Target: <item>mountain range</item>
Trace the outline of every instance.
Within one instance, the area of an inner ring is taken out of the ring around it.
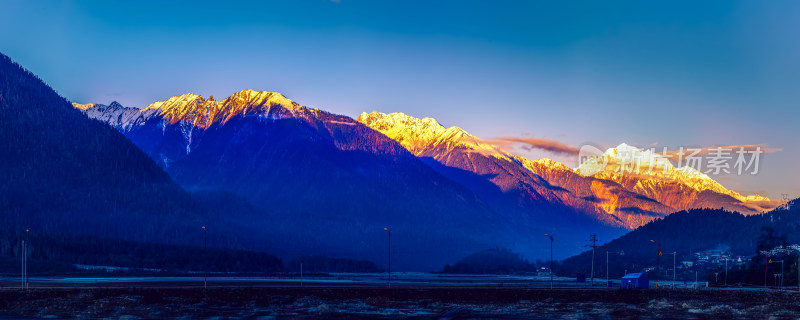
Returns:
[[[619,173],[611,166],[599,167],[593,162],[574,169],[550,159],[529,160],[455,127],[446,127],[429,118],[420,119],[403,114],[363,113],[356,119],[302,106],[275,92],[243,90],[220,101],[191,94],[175,96],[140,109],[111,104],[70,104],[35,76],[2,55],[0,87],[0,150],[4,150],[0,204],[5,225],[13,231],[31,227],[39,232],[72,234],[140,242],[195,245],[200,225],[208,225],[216,247],[271,252],[282,256],[315,254],[382,261],[386,259],[387,228],[392,230],[393,261],[401,268],[427,271],[485,248],[505,247],[532,257],[543,257],[549,249],[540,240],[542,233],[552,233],[566,245],[561,257],[578,252],[590,233],[610,240],[680,210],[705,207],[724,208],[752,216],[781,204],[760,196],[742,196],[701,173],[663,163],[660,172]],[[655,156],[643,150],[623,144],[604,153],[603,163],[616,163],[622,156]]]
[[[325,252],[345,256],[380,259],[383,227],[394,228],[400,254],[413,252],[415,259],[443,261],[443,255],[456,256],[478,248],[502,246],[533,256],[543,255],[546,247],[529,240],[537,234],[551,233],[568,243],[579,243],[595,233],[609,240],[671,213],[688,208],[723,207],[754,215],[778,204],[762,197],[745,197],[727,189],[703,174],[673,167],[663,173],[617,174],[614,168],[571,168],[550,159],[528,160],[456,127],[444,127],[432,118],[419,119],[400,113],[363,113],[356,119],[302,106],[275,92],[243,90],[220,101],[191,94],[175,96],[138,110],[118,104],[72,104],[91,118],[108,123],[144,151],[183,188],[192,192],[220,191],[240,196],[268,214],[250,223],[271,236],[263,238],[271,244],[252,249],[284,250],[287,245],[300,252],[314,254]],[[602,154],[609,159],[649,152],[623,144]],[[424,248],[427,243],[438,243],[437,248]],[[578,253],[578,246],[565,254]]]
[[[749,214],[757,214],[777,207],[781,202],[755,195],[746,197],[727,189],[706,175],[688,167],[676,168],[661,155],[624,144],[609,149],[601,156],[574,169],[551,159],[530,160],[508,152],[498,146],[471,135],[457,127],[446,128],[431,118],[419,119],[400,113],[387,114],[376,112],[360,114],[358,120],[396,140],[419,157],[429,159],[437,165],[478,173],[507,194],[512,192],[517,198],[517,203],[536,200],[565,204],[606,225],[633,229],[673,212],[693,208],[723,208]],[[622,173],[617,169],[623,158],[655,159],[659,166],[653,166],[652,170],[645,170],[645,166],[638,167],[636,171]],[[607,164],[599,169],[597,164]]]
[[[248,222],[252,226],[257,226],[263,243],[252,248],[282,253],[323,254],[384,260],[386,237],[385,227],[392,228],[395,259],[402,266],[424,267],[414,262],[442,261],[497,243],[517,248],[521,232],[513,223],[493,214],[488,206],[466,188],[440,175],[396,142],[350,118],[300,106],[277,93],[243,90],[221,101],[188,94],[155,103],[143,109],[125,108],[118,104],[96,105],[83,111],[90,117],[107,122],[126,136],[160,165],[181,187],[193,192],[223,191],[240,196],[267,213]],[[427,247],[431,243],[438,243],[436,248]]]

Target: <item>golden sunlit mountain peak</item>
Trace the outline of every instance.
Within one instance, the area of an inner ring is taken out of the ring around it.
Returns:
[[[398,112],[388,114],[373,111],[369,113],[362,113],[356,120],[380,132],[399,143],[416,155],[421,155],[426,151],[436,148],[450,150],[459,148],[469,152],[475,152],[496,157],[512,157],[509,153],[498,147],[472,135],[457,126],[446,128],[433,118],[418,118]]]
[[[417,118],[401,113],[386,114],[374,111],[369,113],[362,113],[357,120],[395,140],[417,156],[433,158],[441,163],[455,165],[476,172],[491,170],[480,166],[489,164],[475,156],[487,156],[501,161],[506,167],[499,172],[507,172],[514,162],[539,177],[552,187],[563,188],[554,194],[563,202],[613,215],[626,227],[634,228],[650,221],[659,215],[690,208],[722,207],[748,214],[763,212],[781,204],[758,195],[744,196],[723,186],[707,175],[690,167],[675,168],[668,160],[653,151],[641,149],[624,143],[605,151],[602,156],[583,163],[575,170],[561,162],[550,159],[529,160],[519,155],[513,155],[493,144],[472,135],[457,127],[446,128],[431,118]],[[620,172],[626,162],[637,158],[641,166],[625,172]],[[629,214],[626,210],[633,207],[652,213],[643,215]],[[520,184],[515,182],[501,187],[506,189],[510,186]],[[547,189],[539,189],[540,194],[548,194]],[[525,174],[520,171],[516,177],[522,179]],[[595,199],[594,203],[584,199]]]
[[[92,103],[85,104],[81,104],[74,102],[72,102],[73,107],[80,110],[87,110],[96,106],[98,104]]]
[[[568,167],[564,163],[548,158],[543,158],[536,160],[532,160],[531,162],[537,163],[541,165],[552,169],[556,169],[564,171],[573,171],[573,169]]]
[[[276,92],[260,91],[246,89],[235,93],[220,102],[211,97],[207,99],[192,93],[174,96],[166,100],[153,103],[141,111],[155,110],[159,111],[161,115],[171,123],[180,122],[186,122],[202,128],[206,128],[215,123],[225,123],[233,117],[240,115],[259,115],[282,118],[305,114],[311,111]]]
[[[607,149],[602,156],[592,158],[582,163],[576,170],[580,175],[614,181],[635,192],[658,198],[656,190],[664,189],[665,184],[677,184],[698,192],[709,191],[729,196],[741,202],[746,206],[754,210],[761,212],[772,209],[781,203],[759,195],[752,195],[744,196],[737,192],[728,189],[706,174],[690,166],[675,167],[668,158],[652,150],[643,149],[623,143],[616,147]]]

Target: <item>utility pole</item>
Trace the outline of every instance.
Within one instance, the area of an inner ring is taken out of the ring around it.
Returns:
[[[388,227],[383,229],[388,232],[388,236],[388,283],[388,287],[391,288],[391,231]]]
[[[592,254],[591,273],[591,286],[594,287],[594,265],[595,257],[596,243],[597,239],[595,234],[591,234],[593,235],[590,235],[590,240],[592,243],[591,247],[592,249]]]
[[[606,281],[612,281],[610,280],[609,271],[609,253],[616,253],[620,255],[624,255],[624,251],[622,250],[618,252],[611,252],[607,251],[607,266],[606,268],[607,272]]]
[[[553,265],[553,246],[554,238],[553,236],[549,234],[545,234],[550,240],[550,288],[552,291],[553,287],[553,274],[554,272],[552,267]]]

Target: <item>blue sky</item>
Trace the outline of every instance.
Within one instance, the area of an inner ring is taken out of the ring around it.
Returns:
[[[575,147],[587,143],[609,148],[623,142],[640,146],[697,146],[763,144],[784,150],[763,156],[761,171],[757,176],[725,176],[717,178],[726,186],[747,193],[757,192],[779,198],[784,193],[800,197],[800,173],[796,170],[800,152],[797,124],[800,96],[800,1],[581,2],[551,1],[360,1],[200,2],[142,1],[119,3],[112,1],[4,1],[0,15],[0,50],[45,80],[67,98],[80,103],[117,101],[136,108],[186,92],[221,98],[245,88],[280,92],[301,104],[355,117],[362,111],[402,112],[419,117],[434,117],[445,125],[456,125],[484,138],[508,136],[553,139]],[[521,153],[531,158],[550,157],[569,162],[571,157],[535,150]]]

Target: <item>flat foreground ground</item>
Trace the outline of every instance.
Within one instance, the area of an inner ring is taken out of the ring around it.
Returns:
[[[204,289],[200,287],[163,288],[129,287],[94,288],[34,288],[30,290],[10,289],[0,290],[0,317],[69,318],[159,319],[164,318],[209,319],[213,318],[274,319],[572,319],[580,318],[597,319],[710,319],[729,318],[752,319],[792,319],[800,317],[800,296],[797,292],[677,289],[641,290],[599,289],[558,289],[446,287],[417,288],[413,287],[386,288],[366,287],[215,287]]]

